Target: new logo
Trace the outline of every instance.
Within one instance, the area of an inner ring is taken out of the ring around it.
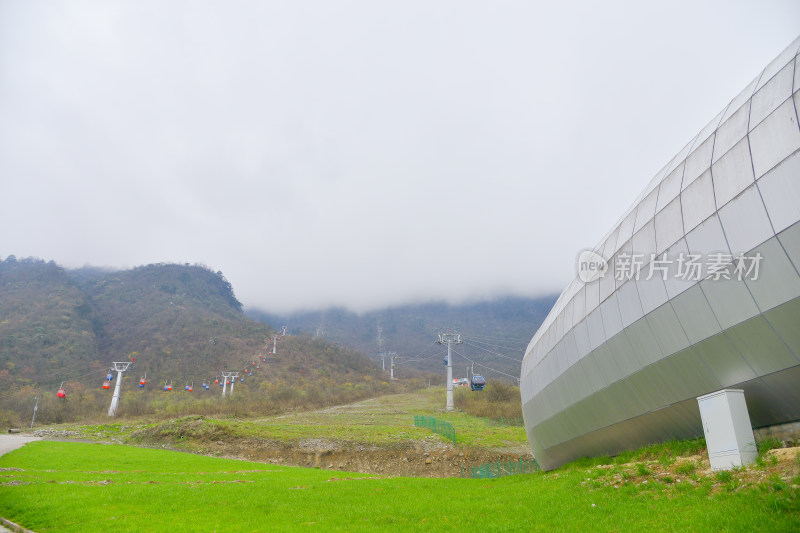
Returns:
[[[584,283],[588,283],[604,276],[608,269],[608,262],[600,255],[591,250],[583,250],[578,257],[578,276]]]

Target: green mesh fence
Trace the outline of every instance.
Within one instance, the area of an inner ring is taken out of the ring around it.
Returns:
[[[456,442],[456,434],[455,429],[449,422],[424,415],[414,415],[414,425],[417,427],[425,427],[435,432],[440,434],[449,439],[455,444]]]
[[[520,459],[509,461],[492,461],[479,466],[473,466],[471,470],[471,477],[478,479],[496,478],[510,475],[519,474],[531,473],[539,471],[539,466],[535,459],[531,460],[525,460]],[[469,469],[463,473],[464,477],[469,477]]]

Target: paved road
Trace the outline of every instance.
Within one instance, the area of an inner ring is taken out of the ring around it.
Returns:
[[[41,438],[28,435],[14,434],[0,434],[0,457],[6,453],[21,447],[29,442],[40,440]]]
[[[40,438],[27,435],[13,434],[0,434],[0,456],[21,447],[29,442],[40,440]],[[0,533],[12,533],[11,530],[4,527],[0,522]]]

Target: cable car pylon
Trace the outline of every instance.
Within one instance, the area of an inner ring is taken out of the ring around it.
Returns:
[[[123,362],[114,362],[113,370],[117,372],[117,379],[111,403],[108,412],[108,416],[115,416],[116,414],[119,402],[121,385],[123,373],[128,370],[133,363],[129,361]]]
[[[460,334],[447,332],[448,333],[439,333],[437,343],[447,345],[447,358],[444,360],[447,367],[446,392],[446,411],[453,411],[454,409],[453,387],[452,378],[452,363],[451,344],[461,344],[462,342]]]
[[[230,382],[231,386],[231,395],[232,397],[235,379],[239,377],[239,372],[223,372],[222,373],[224,384],[222,392],[223,399],[226,395],[227,386]]]

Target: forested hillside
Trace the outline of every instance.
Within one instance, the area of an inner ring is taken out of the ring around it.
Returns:
[[[11,256],[0,263],[0,389],[7,390],[14,383],[24,384],[37,382],[43,373],[50,373],[57,369],[82,365],[86,367],[99,359],[97,335],[100,331],[96,322],[99,316],[94,310],[86,293],[55,263],[29,259],[18,261]]]
[[[50,376],[79,380],[92,362],[105,368],[113,361],[138,359],[139,365],[155,373],[187,374],[187,366],[194,372],[207,373],[257,352],[272,331],[267,325],[253,322],[245,317],[230,285],[221,274],[199,266],[158,264],[140,267],[126,271],[71,274],[54,263],[31,259],[17,260],[12,256],[0,263],[0,365],[5,372],[3,379],[22,384],[43,382]]]
[[[85,282],[84,289],[99,321],[98,350],[107,362],[135,357],[154,373],[182,376],[187,374],[186,364],[191,364],[195,372],[208,373],[220,368],[235,365],[235,360],[255,354],[265,345],[264,339],[273,333],[269,326],[252,322],[242,315],[240,304],[221,272],[213,272],[203,267],[194,266],[160,264],[146,266],[127,271],[113,273]]]
[[[156,264],[119,272],[85,269],[70,272],[53,263],[35,259],[17,259],[11,256],[0,262],[0,424],[30,409],[34,396],[41,396],[46,412],[61,420],[96,414],[107,408],[112,392],[101,388],[111,362],[134,361],[131,369],[125,376],[125,389],[136,393],[123,396],[122,407],[127,413],[216,411],[221,407],[208,401],[220,397],[220,388],[203,389],[202,383],[213,384],[222,371],[240,372],[236,393],[250,410],[268,412],[287,408],[320,406],[387,392],[408,384],[386,384],[382,371],[362,354],[309,336],[278,337],[276,354],[272,354],[274,329],[270,325],[252,320],[242,313],[242,306],[223,274],[198,265]],[[168,400],[163,388],[167,383],[185,395]],[[68,400],[58,404],[54,394],[63,381]],[[194,403],[187,403],[186,386],[192,386]],[[146,375],[146,388],[137,388],[138,380]]]

